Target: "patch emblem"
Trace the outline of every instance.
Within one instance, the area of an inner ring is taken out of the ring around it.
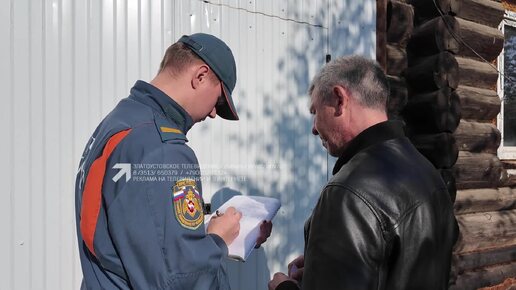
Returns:
[[[204,216],[202,208],[202,199],[196,188],[196,181],[189,179],[183,179],[176,182],[175,186],[173,188],[173,204],[176,218],[183,227],[193,230],[197,229],[204,221]]]

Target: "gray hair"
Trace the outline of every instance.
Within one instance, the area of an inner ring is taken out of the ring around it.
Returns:
[[[322,98],[322,101],[329,101],[333,93],[333,87],[339,85],[349,90],[352,96],[363,106],[374,109],[386,111],[386,109],[389,93],[389,87],[387,79],[382,70],[376,62],[365,58],[361,56],[346,56],[334,60],[325,65],[321,70],[314,78],[309,89],[309,94],[313,97],[313,92]]]

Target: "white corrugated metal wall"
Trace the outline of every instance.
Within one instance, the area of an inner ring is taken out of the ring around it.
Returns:
[[[81,279],[74,224],[74,202],[73,185],[77,165],[85,143],[98,123],[128,91],[136,79],[150,80],[156,71],[164,50],[182,35],[197,32],[208,32],[223,38],[233,50],[237,61],[239,79],[234,93],[241,118],[240,122],[213,120],[199,124],[189,133],[190,144],[197,152],[205,177],[204,194],[215,206],[234,194],[254,194],[279,197],[284,205],[276,219],[272,237],[263,248],[256,251],[247,263],[228,262],[228,269],[234,289],[265,289],[269,276],[277,271],[285,271],[287,261],[303,252],[303,226],[327,177],[327,157],[317,138],[310,135],[311,119],[308,113],[307,85],[315,73],[323,64],[327,52],[335,56],[354,53],[375,57],[375,1],[349,0],[210,0],[0,0],[0,82],[5,91],[1,96],[0,119],[4,131],[1,146],[0,182],[2,189],[0,196],[0,247],[6,254],[0,262],[0,290],[23,289],[77,289]]]

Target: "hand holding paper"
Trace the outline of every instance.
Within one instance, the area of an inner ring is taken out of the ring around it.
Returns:
[[[276,214],[280,206],[280,203],[278,199],[268,197],[252,196],[234,196],[221,206],[218,210],[220,212],[224,212],[230,207],[234,207],[238,211],[242,213],[242,217],[240,220],[240,232],[236,239],[228,246],[229,253],[229,257],[242,261],[245,261],[253,249],[256,244],[257,240],[260,235],[260,226],[264,220],[271,221]],[[210,220],[213,218],[217,219],[215,214],[205,216],[205,224],[210,228]]]
[[[222,216],[217,216],[213,217],[212,221],[208,224],[206,228],[206,232],[215,234],[219,236],[223,239],[226,244],[231,244],[238,235],[239,233],[240,226],[239,222],[241,218],[242,214],[233,207],[230,207],[226,209],[227,214]]]

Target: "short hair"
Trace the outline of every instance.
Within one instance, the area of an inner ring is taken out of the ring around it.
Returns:
[[[361,56],[346,56],[334,60],[325,65],[321,70],[314,78],[309,89],[309,93],[313,98],[312,94],[315,93],[321,97],[323,101],[329,101],[333,93],[333,87],[339,85],[349,90],[352,96],[356,100],[364,107],[386,111],[387,103],[389,95],[389,85],[386,77],[379,65],[374,61],[365,58]]]
[[[180,74],[191,65],[196,64],[204,63],[204,61],[191,50],[185,43],[181,42],[177,42],[168,47],[162,60],[160,64],[159,73],[160,73],[168,67],[173,75],[178,75]],[[219,79],[211,69],[211,73],[209,75],[209,79],[215,82]]]

